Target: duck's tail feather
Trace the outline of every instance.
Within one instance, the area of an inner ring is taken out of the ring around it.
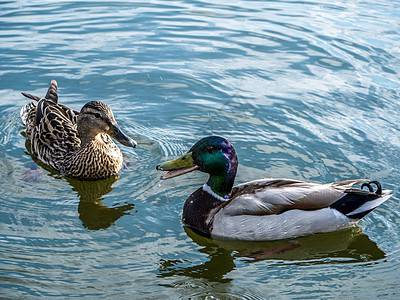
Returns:
[[[21,92],[22,95],[30,99],[37,101],[41,100],[41,98],[37,96],[27,93],[23,92]]]
[[[330,205],[330,208],[335,209],[345,215],[349,218],[354,219],[360,219],[387,200],[392,196],[392,190],[382,190],[381,185],[375,181],[370,181],[372,182],[362,184],[362,189],[365,185],[369,190],[350,189],[346,190],[346,195]],[[377,189],[374,193],[371,184],[376,185]]]
[[[58,95],[57,90],[58,92],[58,86],[56,80],[51,80],[51,82],[45,97],[47,100],[51,100],[53,103],[58,104]]]
[[[44,98],[56,104],[58,104],[58,86],[56,80],[51,80],[51,82],[47,92]],[[42,98],[39,97],[28,93],[22,92],[21,93],[22,95],[28,98],[39,102]]]

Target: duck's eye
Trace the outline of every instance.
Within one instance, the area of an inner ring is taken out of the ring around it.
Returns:
[[[207,145],[206,150],[208,153],[212,153],[217,149],[213,146],[208,146]]]
[[[100,114],[98,113],[94,113],[94,115],[96,118],[100,118]]]

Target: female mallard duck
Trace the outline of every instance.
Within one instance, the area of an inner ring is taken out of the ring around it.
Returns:
[[[26,127],[26,137],[30,141],[32,154],[44,163],[59,171],[66,176],[87,179],[105,178],[114,175],[122,168],[123,158],[120,150],[110,137],[111,136],[122,144],[129,147],[136,147],[136,142],[124,134],[119,128],[108,105],[98,101],[92,101],[84,105],[80,112],[58,103],[57,82],[52,80],[45,98],[41,98],[25,93],[21,94],[38,102],[27,103],[21,110],[21,118]]]
[[[160,179],[167,179],[197,170],[207,173],[211,176],[204,185],[189,196],[184,205],[182,220],[184,225],[201,235],[217,239],[231,239],[253,241],[266,241],[288,239],[314,234],[341,230],[352,226],[368,213],[392,196],[392,192],[388,190],[383,190],[378,182],[361,179],[343,181],[325,184],[318,184],[286,179],[266,179],[256,180],[233,187],[238,164],[237,156],[233,147],[226,139],[216,136],[210,136],[200,140],[184,155],[176,159],[157,166],[157,170],[168,171]],[[352,188],[352,185],[363,183],[360,189]],[[372,188],[373,183],[378,189],[374,192]],[[362,189],[368,187],[368,191]]]

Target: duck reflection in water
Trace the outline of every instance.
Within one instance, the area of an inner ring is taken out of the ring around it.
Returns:
[[[185,227],[186,234],[200,247],[199,252],[208,254],[207,261],[198,265],[189,265],[190,261],[181,259],[175,260],[161,260],[159,265],[158,276],[162,278],[176,276],[182,276],[194,278],[204,278],[211,281],[218,282],[227,282],[232,281],[226,275],[236,268],[236,264],[258,262],[263,260],[274,261],[279,261],[279,264],[318,264],[355,263],[373,261],[381,259],[385,257],[385,253],[378,247],[376,243],[370,240],[367,235],[363,233],[361,228],[356,226],[349,229],[331,233],[317,234],[297,239],[296,241],[290,242],[285,241],[263,242],[246,242],[224,241],[209,239],[198,235],[189,229]]]
[[[78,209],[79,217],[84,227],[91,230],[105,229],[115,224],[118,219],[124,215],[129,214],[134,207],[134,204],[129,203],[121,205],[116,204],[110,207],[103,203],[104,198],[103,196],[109,193],[114,189],[112,185],[119,179],[119,175],[115,175],[105,179],[92,181],[87,181],[70,178],[66,178],[69,183],[72,187],[72,190],[77,192],[80,199]]]

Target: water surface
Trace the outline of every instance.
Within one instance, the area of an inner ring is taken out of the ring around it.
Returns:
[[[0,2],[0,261],[0,296],[6,298],[63,297],[211,299],[320,298],[395,298],[400,296],[399,191],[400,140],[399,135],[400,4],[396,1],[235,1],[228,4],[223,1],[4,1]],[[233,143],[239,157],[238,183],[265,177],[281,177],[318,182],[363,178],[378,180],[395,193],[392,198],[363,219],[355,229],[297,239],[302,245],[284,253],[273,253],[255,262],[249,261],[249,253],[282,247],[287,243],[222,243],[204,239],[185,231],[179,220],[184,200],[207,179],[204,174],[196,173],[161,182],[155,165],[181,154],[200,138],[211,134],[223,135]],[[18,110],[27,102],[20,91],[44,96],[51,79],[58,80],[60,101],[78,110],[89,100],[101,100],[110,105],[121,128],[140,144],[136,150],[119,145],[130,165],[116,177],[94,182],[85,182],[66,178],[39,165],[41,176],[26,179],[33,160],[27,152]]]

